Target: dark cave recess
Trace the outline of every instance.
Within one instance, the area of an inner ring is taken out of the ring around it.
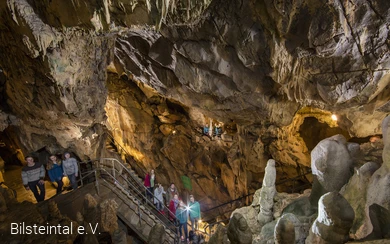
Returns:
[[[300,135],[303,139],[309,151],[313,150],[316,145],[322,140],[329,137],[339,134],[343,135],[347,140],[348,142],[352,142],[360,144],[364,143],[369,142],[371,138],[376,137],[381,138],[381,135],[374,135],[362,138],[358,137],[351,137],[347,131],[342,129],[339,127],[330,127],[327,123],[323,123],[319,121],[314,117],[306,117],[299,130]]]

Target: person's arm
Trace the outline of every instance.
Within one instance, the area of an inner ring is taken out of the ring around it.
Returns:
[[[40,170],[40,174],[39,175],[40,179],[39,183],[42,184],[44,184],[45,173],[45,169],[43,165],[41,165]]]
[[[75,158],[71,158],[73,159],[72,162],[73,160],[73,164],[75,168],[75,175],[77,178],[78,174],[78,167],[77,160]]]
[[[200,206],[199,202],[197,202],[198,211],[199,219],[201,219],[201,215]]]
[[[22,178],[23,184],[26,190],[29,190],[28,181],[28,177],[26,172],[22,170],[21,174]]]
[[[61,167],[62,167],[64,177],[65,176],[67,176],[66,171],[64,166],[65,162],[64,164],[65,161],[66,160],[62,161]]]

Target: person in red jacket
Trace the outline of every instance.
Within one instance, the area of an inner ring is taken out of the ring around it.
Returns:
[[[175,216],[176,214],[176,210],[178,207],[180,201],[178,195],[176,194],[174,194],[174,196],[172,200],[170,201],[169,206],[169,214],[168,216],[170,221],[174,222],[176,218]]]
[[[154,171],[152,168],[151,172],[146,174],[144,182],[144,186],[146,187],[146,198],[149,200],[153,202],[153,197],[154,187],[156,180]]]

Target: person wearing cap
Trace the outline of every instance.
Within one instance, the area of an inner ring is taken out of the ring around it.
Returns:
[[[201,218],[200,206],[199,202],[195,201],[193,195],[190,195],[189,211],[189,215],[190,217],[192,230],[198,230],[198,222]]]
[[[23,184],[26,190],[30,190],[33,192],[34,196],[38,202],[44,201],[45,195],[45,186],[44,184],[45,170],[44,166],[40,163],[38,162],[34,162],[34,161],[33,157],[29,156],[25,158],[27,165],[22,168],[22,172],[21,173]],[[39,193],[38,191],[37,187],[38,189],[39,187]]]
[[[78,177],[78,166],[77,161],[75,158],[71,157],[69,152],[67,152],[64,154],[65,160],[63,160],[62,165],[64,173],[64,175],[68,177],[70,182],[73,189],[73,190],[77,189],[78,185],[76,177]]]

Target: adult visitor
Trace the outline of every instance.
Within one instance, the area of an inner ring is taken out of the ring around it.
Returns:
[[[77,189],[78,185],[76,177],[78,177],[78,167],[77,160],[71,156],[69,152],[66,152],[64,155],[65,159],[62,163],[63,167],[64,175],[68,177],[71,184],[73,190]]]
[[[57,187],[56,194],[60,194],[62,192],[63,182],[62,180],[64,171],[63,173],[62,163],[60,159],[55,155],[51,155],[47,164],[46,167],[51,182],[55,182],[57,183]]]
[[[34,162],[34,161],[33,157],[29,156],[25,158],[27,165],[22,168],[22,172],[21,173],[23,184],[26,190],[30,190],[32,191],[37,202],[39,202],[44,201],[45,195],[45,187],[44,183],[45,171],[44,167],[41,163],[37,162]]]

